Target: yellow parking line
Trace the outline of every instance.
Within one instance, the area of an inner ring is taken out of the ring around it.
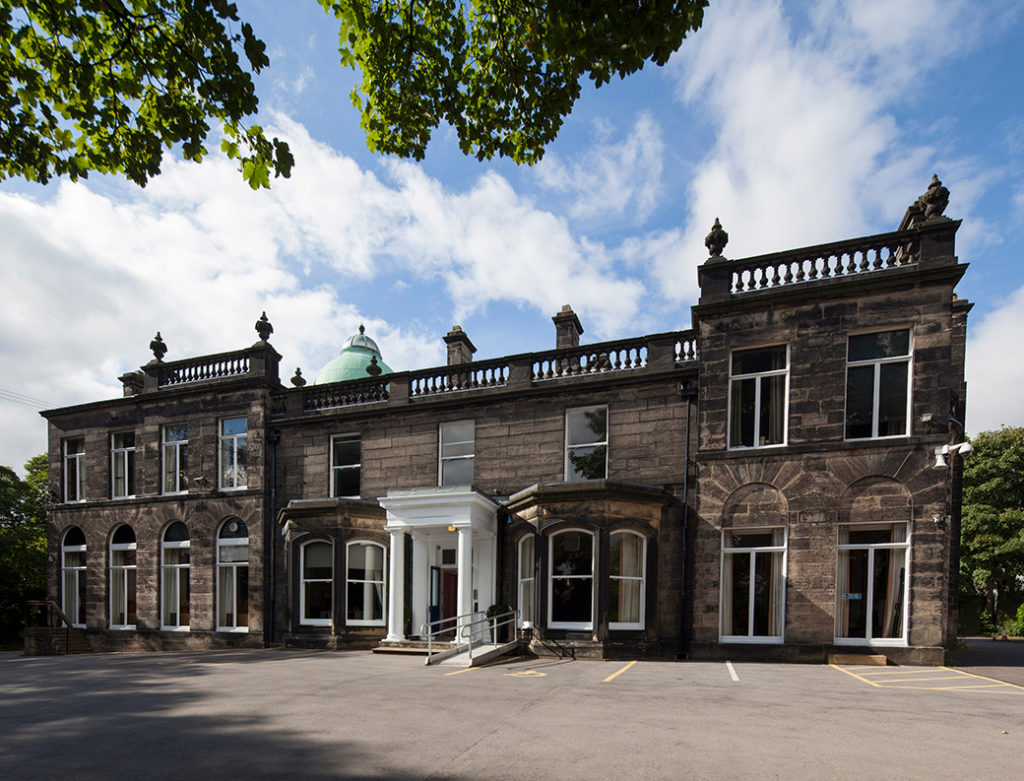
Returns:
[[[494,665],[508,662],[509,660],[504,658],[500,658],[490,662],[471,667],[462,668],[458,670],[450,672],[444,674],[446,677],[456,675]]]
[[[608,682],[612,680],[636,664],[638,660],[633,660],[620,669],[603,680],[602,682]]]
[[[927,674],[950,669],[943,667],[931,667],[924,669],[910,670],[897,667],[892,669],[880,670],[876,672],[864,672],[863,675],[891,676],[898,675],[921,674]]]
[[[971,673],[966,671],[957,671],[961,674],[982,680],[990,681],[994,683],[999,684],[1020,690],[1024,690],[1024,686],[1001,681],[989,677]]]
[[[843,667],[833,664],[829,664],[829,666],[854,678],[875,687],[881,687],[881,685],[873,681],[863,677],[852,671]]]
[[[1009,693],[1005,689],[1012,689],[1014,694],[1024,691],[1024,686],[1004,682],[991,678],[943,666],[919,670],[900,670],[868,672],[864,666],[852,669],[830,664],[829,666],[877,688],[885,688],[909,690],[946,691],[964,690],[982,694],[993,693]],[[935,686],[916,685],[930,682],[960,680],[965,681],[972,678],[991,682],[987,684],[971,685]],[[933,677],[892,677],[898,675],[918,675],[930,673],[952,673],[952,675],[944,675]],[[855,669],[863,670],[862,674],[853,671]],[[898,685],[906,683],[915,685]],[[872,674],[873,678],[865,677]]]

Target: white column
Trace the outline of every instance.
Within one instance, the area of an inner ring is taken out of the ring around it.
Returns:
[[[428,575],[429,571],[427,542],[422,535],[413,533],[412,550],[412,629],[413,635],[419,633],[421,626],[428,621]]]
[[[406,639],[403,631],[404,617],[404,582],[405,564],[404,560],[405,542],[405,533],[401,531],[392,531],[390,535],[390,551],[388,589],[388,633],[385,639],[389,641],[402,641]]]
[[[457,615],[463,616],[473,611],[472,588],[472,529],[468,527],[461,527],[458,531],[457,553],[458,575],[457,610]]]

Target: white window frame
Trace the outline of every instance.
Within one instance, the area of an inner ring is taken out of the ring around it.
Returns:
[[[161,437],[161,449],[162,453],[161,472],[161,494],[170,495],[187,493],[187,484],[183,486],[182,451],[185,450],[185,460],[187,465],[189,437],[189,427],[187,423],[163,426]],[[185,432],[185,440],[167,440],[169,429],[183,427]],[[173,463],[174,485],[169,489],[168,480],[168,463]]]
[[[537,538],[535,534],[530,533],[524,535],[517,544],[517,556],[516,561],[517,571],[517,607],[519,611],[518,627],[523,628],[535,625],[535,618],[533,614],[536,604],[536,548]],[[532,550],[527,566],[528,577],[524,577],[523,573],[524,557],[523,550],[527,542],[531,543]],[[530,583],[534,598],[528,600],[524,598],[524,587],[526,583]]]
[[[110,439],[111,445],[111,499],[129,499],[135,497],[134,485],[135,481],[135,458],[136,448],[134,431],[113,432]],[[119,465],[124,475],[124,493],[118,493],[117,482],[117,475]],[[129,434],[132,435],[132,444],[128,446],[118,443],[118,438]]]
[[[69,503],[85,502],[85,441],[83,437],[72,437],[64,440],[62,445],[63,453],[63,474],[64,502]],[[74,483],[75,495],[72,499],[69,490],[71,483],[69,476],[73,464],[75,476]],[[81,449],[72,453],[68,450],[73,443],[80,443]]]
[[[221,534],[225,526],[234,521],[245,524],[240,519],[230,518],[219,526],[217,532],[217,542],[215,598],[217,632],[247,633],[249,629],[249,617],[252,612],[251,601],[246,594],[247,612],[246,625],[238,625],[238,583],[237,570],[242,567],[250,569],[251,550],[249,532],[246,524],[247,537],[222,538]],[[232,613],[234,625],[221,625],[220,618],[222,613],[221,604],[221,581],[229,572],[232,579],[232,599],[234,603]],[[221,549],[225,547],[240,546],[244,543],[247,549],[247,557],[245,562],[222,562],[221,557]]]
[[[219,487],[223,490],[239,490],[247,488],[248,466],[248,449],[247,445],[248,429],[248,420],[246,416],[231,417],[219,420],[218,459],[218,479]],[[225,434],[224,429],[227,422],[241,420],[245,422],[245,432],[237,434]],[[246,444],[245,475],[240,482],[238,456],[241,444]],[[231,481],[229,485],[225,479],[225,466],[224,462],[226,445],[230,447],[230,469]]]
[[[613,580],[639,582],[639,591],[640,597],[638,622],[613,622],[609,620],[609,630],[615,631],[626,630],[643,630],[645,626],[647,593],[646,586],[647,544],[649,539],[644,535],[632,529],[616,529],[609,534],[609,582]],[[641,540],[641,576],[611,575],[611,541],[617,535],[631,535]],[[610,611],[611,590],[609,587],[609,613]]]
[[[790,392],[790,368],[791,362],[790,345],[787,343],[738,348],[731,350],[729,357],[729,370],[727,424],[727,434],[728,450],[746,450],[785,447],[788,441],[788,407]],[[756,442],[760,430],[762,379],[774,376],[784,376],[784,391],[782,417],[782,442],[760,444]],[[733,445],[733,415],[734,387],[736,381],[755,380],[754,422],[755,445]],[[733,358],[736,353],[753,352],[763,350],[770,350],[778,347],[785,347],[786,368],[740,374],[733,374]]]
[[[472,462],[470,467],[475,467],[475,422],[472,418],[467,420],[451,421],[439,424],[438,441],[438,486],[457,485],[453,483],[447,485],[444,481],[444,465],[450,462],[463,460]],[[472,429],[472,437],[468,440],[446,440],[444,432],[453,430],[455,426],[469,424]],[[445,456],[445,446],[463,445],[469,443],[472,451],[467,455]]]
[[[553,629],[578,630],[593,631],[594,608],[596,599],[596,589],[595,574],[597,559],[597,537],[592,531],[581,528],[565,528],[553,533],[548,537],[548,571],[547,584],[548,628]],[[582,622],[574,621],[556,621],[553,617],[554,612],[553,587],[555,579],[585,579],[590,581],[591,600],[590,611],[590,620]],[[591,539],[591,567],[589,575],[554,575],[554,544],[556,537],[573,532],[588,535]]]
[[[589,479],[607,479],[609,456],[609,410],[608,405],[593,405],[589,406],[566,409],[564,419],[564,450],[563,455],[564,481],[569,482],[584,482]],[[569,443],[570,431],[569,419],[571,414],[593,412],[600,410],[604,411],[606,432],[603,440],[588,442],[581,442]],[[569,454],[572,448],[605,446],[604,473],[601,478],[591,478],[575,477]]]
[[[190,624],[181,624],[180,607],[180,597],[183,578],[186,586],[190,586],[190,576],[191,562],[180,564],[168,564],[166,560],[166,551],[171,550],[185,550],[190,551],[190,539],[174,541],[166,539],[167,532],[178,522],[169,525],[161,536],[161,560],[160,597],[160,618],[162,631],[179,631],[186,632],[190,630]],[[166,607],[171,596],[166,587],[166,577],[172,570],[174,574],[174,598],[175,612],[178,617],[178,623],[172,625],[164,623],[164,618],[167,612]],[[191,621],[191,608],[188,616]]]
[[[362,439],[360,434],[351,433],[353,434],[339,434],[330,436],[330,463],[329,490],[331,498],[360,499],[362,489],[361,470],[362,448]],[[335,478],[336,472],[348,469],[354,469],[358,471],[359,475],[360,493],[355,495],[344,495],[336,494],[335,489]],[[359,443],[360,453],[358,462],[354,464],[335,464],[335,441],[342,440],[355,441]]]
[[[299,609],[300,625],[328,627],[332,626],[335,611],[334,596],[334,576],[335,570],[334,547],[331,541],[321,538],[313,538],[303,543],[300,547],[299,578],[300,584],[300,604]],[[318,584],[321,583],[328,583],[330,587],[331,606],[329,618],[307,618],[306,613],[306,593],[308,584]],[[325,545],[329,550],[331,573],[329,578],[306,578],[306,559],[309,548],[315,545]]]
[[[913,377],[915,342],[915,332],[912,326],[895,326],[895,327],[852,332],[847,335],[846,346],[846,370],[844,378],[844,403],[843,432],[845,441],[865,441],[873,439],[888,439],[905,438],[911,434]],[[881,366],[885,364],[896,364],[906,362],[907,368],[906,407],[905,416],[906,425],[903,433],[878,436],[879,418],[879,407],[881,396]],[[848,388],[850,367],[874,366],[872,393],[872,433],[866,437],[847,437],[847,409],[849,405],[849,395]],[[849,361],[849,342],[851,337],[862,336],[898,331],[908,331],[908,351],[906,355]]]
[[[834,638],[834,645],[841,646],[904,647],[908,645],[909,615],[909,591],[911,575],[912,529],[908,522],[881,523],[844,524],[837,532],[836,580],[837,588],[835,607],[836,612]],[[905,551],[904,563],[905,573],[902,597],[902,635],[898,638],[882,638],[872,637],[873,623],[871,606],[873,601],[875,551],[881,549]],[[868,550],[868,563],[867,592],[861,597],[868,607],[866,611],[866,637],[860,638],[842,637],[838,636],[839,623],[841,619],[839,606],[844,595],[838,590],[840,558],[842,552],[852,550]],[[842,529],[892,528],[899,526],[905,528],[905,540],[901,542],[875,543],[843,543],[837,542]]]
[[[347,626],[360,627],[381,627],[386,626],[388,603],[388,563],[387,558],[388,550],[385,545],[370,540],[351,540],[346,545],[345,568],[345,622]],[[351,619],[348,615],[348,596],[350,583],[360,583],[366,585],[381,585],[381,619]],[[349,565],[351,549],[356,546],[375,547],[380,549],[382,565],[381,570],[382,580],[355,579],[349,578]]]
[[[85,601],[82,594],[84,580],[87,576],[87,544],[75,545],[67,545],[66,540],[68,535],[76,528],[84,535],[80,527],[74,526],[65,531],[62,541],[61,550],[61,569],[62,609],[74,628],[85,628],[85,622],[78,622],[77,618]],[[72,554],[82,554],[83,561],[81,565],[68,566],[67,555]],[[69,590],[68,585],[69,576],[73,582],[74,588]]]
[[[788,554],[788,529],[782,525],[768,527],[745,527],[723,530],[721,538],[719,612],[719,643],[778,644],[784,643]],[[782,632],[777,635],[755,635],[753,629],[755,617],[753,608],[756,580],[754,576],[749,577],[748,592],[746,596],[748,617],[748,630],[746,634],[739,635],[729,634],[724,631],[726,603],[726,557],[748,556],[749,572],[754,574],[756,566],[756,555],[759,553],[781,554],[779,607],[780,615],[778,619]],[[732,546],[727,544],[730,534],[773,534],[782,531],[782,543],[765,546]]]
[[[128,615],[129,593],[129,572],[136,572],[135,592],[134,596],[137,612],[137,558],[135,564],[118,565],[114,564],[114,553],[133,551],[137,553],[137,540],[129,543],[114,543],[113,539],[121,528],[128,527],[135,536],[135,530],[128,524],[120,524],[111,535],[109,547],[110,552],[109,581],[110,585],[109,604],[109,629],[114,630],[136,630],[136,624],[132,623],[114,624],[115,609],[114,604],[115,594],[119,588],[123,594],[125,602],[125,619]]]

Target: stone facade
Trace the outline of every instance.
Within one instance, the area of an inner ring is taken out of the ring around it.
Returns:
[[[314,385],[283,386],[265,319],[258,343],[240,351],[165,363],[162,340],[154,340],[154,361],[123,378],[125,398],[49,411],[51,598],[68,612],[78,608],[68,591],[77,585],[84,609],[73,617],[95,649],[261,646],[368,647],[387,637],[417,637],[425,620],[452,613],[455,603],[482,612],[491,601],[521,610],[522,631],[539,654],[822,660],[831,650],[881,647],[893,658],[936,663],[954,636],[960,461],[935,469],[935,450],[962,437],[967,304],[952,292],[965,268],[953,254],[957,222],[914,206],[897,232],[738,261],[722,257],[728,235],[712,231],[692,330],[579,346],[583,325],[568,306],[554,316],[556,349],[474,362],[475,346],[458,326],[447,334],[449,366]],[[169,435],[187,425],[188,466],[173,476]],[[134,486],[125,496],[123,437],[131,434]],[[118,612],[127,592],[135,595],[131,622]],[[446,487],[449,466],[466,484]],[[185,547],[188,570],[173,570]]]

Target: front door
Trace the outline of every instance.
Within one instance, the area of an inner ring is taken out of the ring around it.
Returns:
[[[457,614],[458,576],[458,571],[453,569],[443,569],[441,572],[442,576],[441,589],[441,619],[454,618]]]

